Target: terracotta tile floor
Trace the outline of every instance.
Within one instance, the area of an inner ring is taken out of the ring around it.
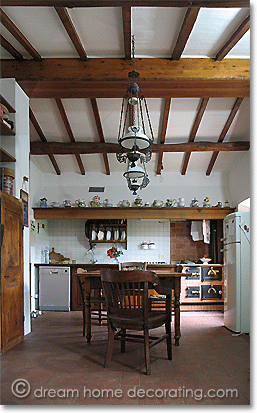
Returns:
[[[247,335],[235,336],[223,326],[223,313],[201,312],[181,313],[181,328],[182,336],[178,347],[173,346],[173,361],[166,360],[166,343],[163,342],[151,349],[151,376],[144,375],[144,354],[142,344],[126,343],[126,354],[120,354],[120,342],[115,342],[113,359],[109,368],[103,368],[106,347],[107,331],[106,326],[92,325],[93,338],[90,346],[82,335],[82,312],[59,313],[55,312],[46,312],[42,315],[32,320],[33,332],[25,337],[24,341],[14,348],[1,356],[2,374],[2,404],[9,405],[60,405],[79,404],[141,405],[250,405],[250,393],[249,371],[250,363],[250,341]],[[28,382],[30,387],[30,393],[25,397],[17,397],[27,394]]]

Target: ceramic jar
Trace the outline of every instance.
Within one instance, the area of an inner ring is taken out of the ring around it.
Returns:
[[[47,208],[47,199],[46,198],[42,198],[41,200],[40,198],[40,207],[43,208]]]
[[[129,207],[130,206],[130,202],[127,200],[123,200],[119,202],[118,205],[120,207]]]
[[[203,203],[203,207],[210,207],[211,205],[210,206],[210,201],[208,197],[205,197]]]
[[[174,207],[178,204],[177,203],[176,199],[167,199],[166,202],[166,207]]]
[[[198,201],[195,197],[191,202],[191,205],[189,206],[194,207],[198,207]]]
[[[79,206],[77,207],[85,207],[86,205],[86,201],[82,199],[78,199],[74,202]]]
[[[163,201],[159,200],[154,200],[152,206],[155,207],[162,207],[163,205]]]
[[[135,200],[134,203],[136,206],[142,206],[143,205],[143,201],[142,200],[139,196],[140,195],[138,195]]]

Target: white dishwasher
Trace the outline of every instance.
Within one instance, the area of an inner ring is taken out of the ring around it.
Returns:
[[[39,310],[65,311],[70,311],[70,267],[39,266]]]

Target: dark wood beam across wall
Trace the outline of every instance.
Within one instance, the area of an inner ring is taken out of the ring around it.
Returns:
[[[129,7],[197,7],[216,8],[231,7],[246,8],[250,7],[250,0],[190,0],[192,1],[184,0],[2,0],[2,6],[46,6],[53,7],[57,6],[70,8],[77,7],[120,7],[124,6]]]
[[[41,140],[41,143],[48,143],[42,130],[31,108],[29,108],[29,118],[33,125],[37,133]],[[53,166],[55,170],[57,175],[61,175],[61,172],[53,155],[54,154],[49,153],[48,155]]]
[[[31,155],[57,154],[60,155],[76,154],[111,153],[116,153],[120,151],[120,145],[115,143],[91,142],[52,142],[32,141],[30,144],[30,151]],[[200,142],[191,142],[175,144],[152,144],[151,146],[153,153],[166,152],[184,152],[226,151],[247,151],[250,147],[250,143],[247,141],[218,143],[212,142],[202,141]]]
[[[237,98],[230,113],[228,118],[222,131],[217,142],[219,143],[223,142],[228,131],[234,119],[236,114],[238,111],[241,104],[243,100],[243,98]],[[215,163],[218,156],[219,151],[217,149],[213,154],[210,162],[206,172],[206,175],[209,176],[213,168]]]
[[[112,98],[123,97],[127,87],[127,75],[131,70],[131,62],[123,59],[114,58],[104,59],[90,59],[86,62],[79,61],[81,59],[53,58],[40,61],[25,61],[17,62],[13,60],[2,60],[1,65],[2,78],[15,78],[27,95],[31,98],[90,98],[105,97]],[[181,59],[177,61],[172,61],[168,59],[155,58],[147,59],[135,59],[135,65],[140,75],[140,82],[142,93],[147,97],[160,97],[164,98],[179,97],[248,97],[250,93],[250,59],[226,59],[216,62],[211,59]]]
[[[131,58],[131,7],[122,7],[123,28],[124,44],[125,59],[128,60],[132,59]]]
[[[67,32],[79,56],[82,61],[86,61],[88,60],[87,55],[82,44],[75,28],[67,10],[65,7],[55,7],[55,9]]]
[[[166,134],[168,121],[170,109],[171,100],[170,98],[165,100],[165,105],[163,117],[161,135],[160,140],[160,144],[164,145]],[[160,152],[158,156],[158,159],[156,175],[161,174],[162,166],[163,152]]]
[[[23,60],[23,56],[6,40],[0,33],[0,43],[2,47],[6,50],[17,60]]]
[[[75,142],[75,139],[72,131],[70,125],[67,115],[62,102],[61,99],[56,99],[56,102],[61,116],[67,132],[71,142]],[[75,154],[76,159],[81,173],[83,175],[85,175],[85,170],[83,164],[83,163],[79,154]]]
[[[37,60],[41,60],[41,56],[40,55],[26,38],[16,26],[12,21],[4,12],[1,8],[0,11],[0,20],[1,22],[5,27],[14,37],[24,48],[31,55],[33,59]]]
[[[250,14],[242,23],[229,39],[223,46],[217,54],[215,58],[216,61],[221,61],[230,51],[243,36],[250,28]]]
[[[197,113],[191,132],[189,137],[188,142],[192,142],[195,140],[196,134],[200,125],[203,115],[206,109],[207,103],[208,105],[209,98],[203,98],[200,103],[200,106]],[[188,151],[185,155],[182,167],[181,175],[185,175],[186,171],[189,161],[191,153],[189,152]]]
[[[100,141],[103,143],[105,142],[102,126],[100,116],[96,99],[91,99],[91,104],[93,111],[94,116],[97,128]],[[103,153],[104,162],[107,176],[108,175],[110,175],[110,171],[108,158],[107,153]]]
[[[188,39],[196,21],[200,8],[189,8],[186,13],[181,29],[179,33],[177,41],[171,57],[172,60],[179,60],[188,40]]]

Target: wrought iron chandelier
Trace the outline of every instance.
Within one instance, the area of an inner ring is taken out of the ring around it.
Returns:
[[[152,153],[150,147],[154,139],[147,103],[145,98],[141,93],[139,85],[140,77],[139,73],[135,71],[135,39],[133,34],[132,37],[132,48],[133,70],[128,75],[128,83],[127,94],[123,97],[118,134],[118,142],[121,148],[120,152],[116,154],[117,160],[121,163],[127,163],[127,170],[123,175],[127,180],[128,186],[135,196],[138,189],[142,189],[146,187],[150,181],[147,174],[145,164],[146,163],[151,160],[151,155]],[[146,125],[147,123],[150,131],[150,138],[146,134]],[[143,108],[145,111],[145,117],[144,115]],[[126,128],[128,131],[126,134]],[[141,167],[138,163],[142,165]]]

